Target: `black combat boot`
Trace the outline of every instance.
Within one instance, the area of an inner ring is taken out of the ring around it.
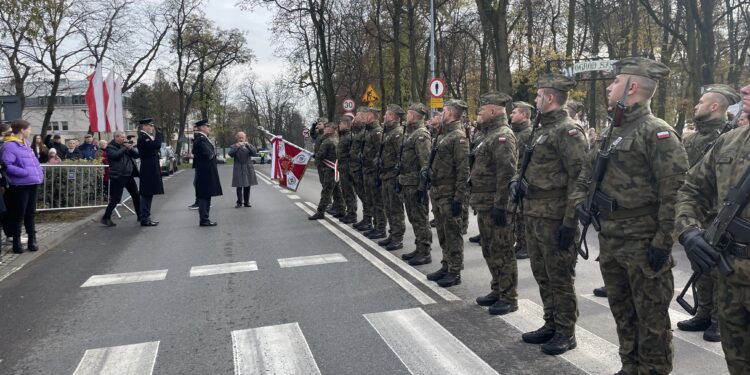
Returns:
[[[721,335],[719,327],[717,323],[711,323],[711,325],[705,330],[703,334],[703,338],[705,341],[714,342],[721,342]]]
[[[28,234],[28,238],[27,247],[29,251],[34,252],[39,250],[39,249],[36,237],[36,232],[32,232],[30,233],[26,233]]]
[[[324,218],[325,216],[326,215],[322,212],[319,211],[315,213],[315,214],[308,217],[308,220],[319,220]]]
[[[697,316],[687,320],[678,322],[677,325],[678,329],[685,331],[704,331],[710,327],[711,321],[710,317],[705,317]]]
[[[407,261],[416,257],[419,253],[419,251],[418,250],[414,250],[413,252],[407,253],[401,255],[401,259]]]
[[[605,286],[601,286],[603,287],[596,288],[593,290],[593,294],[598,297],[602,297],[606,298],[607,296],[607,291]]]
[[[436,223],[435,219],[434,219],[430,221],[430,226],[434,228],[435,226],[436,228]]]
[[[440,286],[445,288],[448,287],[461,284],[461,279],[460,274],[456,273],[453,273],[447,272],[441,279],[437,280],[437,284]]]
[[[349,224],[355,223],[358,221],[356,220],[357,216],[356,213],[349,213],[351,214],[347,214],[343,219],[342,217],[342,223]]]
[[[576,340],[574,335],[568,336],[561,333],[555,333],[555,335],[547,342],[541,345],[541,349],[545,354],[552,355],[559,355],[564,353],[572,349],[576,348],[577,344]]]
[[[528,259],[529,257],[528,253],[525,247],[516,247],[516,259],[519,260]]]
[[[476,298],[476,303],[481,306],[491,306],[500,299],[499,298],[493,291],[485,296],[481,296]]]
[[[481,235],[475,235],[477,236],[469,237],[469,242],[474,243],[480,243],[481,239]]]
[[[518,306],[516,302],[509,302],[503,299],[499,299],[499,300],[489,307],[488,312],[492,315],[504,315],[518,310]]]
[[[389,235],[388,237],[384,239],[377,242],[378,245],[384,247],[388,246],[393,240]]]
[[[14,237],[13,238],[13,242],[12,249],[14,253],[20,254],[24,252],[24,251],[21,244],[20,237],[21,236],[16,236]]]
[[[343,217],[347,214],[342,210],[335,210],[335,212],[332,216],[338,219]]]
[[[371,231],[367,237],[367,238],[372,239],[378,239],[385,238],[386,236],[386,234],[384,230],[373,229],[375,230]]]
[[[372,220],[365,216],[362,220],[352,225],[353,228],[359,230],[360,227],[371,222],[371,221]]]
[[[402,240],[393,240],[385,247],[387,251],[393,251],[398,250],[403,248],[403,244]]]
[[[431,257],[430,255],[418,255],[408,260],[408,264],[412,266],[423,265],[429,264],[432,262]]]
[[[547,326],[544,326],[534,331],[528,332],[522,334],[522,338],[524,342],[532,344],[542,344],[550,340],[555,334],[555,329]]]
[[[447,273],[448,273],[448,268],[447,264],[443,263],[440,269],[434,272],[430,273],[426,275],[426,278],[431,281],[436,281],[440,279]]]

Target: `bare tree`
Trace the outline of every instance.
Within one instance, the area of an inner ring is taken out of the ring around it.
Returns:
[[[9,1],[0,3],[0,51],[6,60],[9,68],[12,74],[12,78],[15,94],[18,98],[22,109],[25,107],[26,97],[24,85],[32,70],[32,68],[22,57],[23,48],[25,40],[31,36],[34,32],[34,24],[31,12],[30,1],[26,0],[22,1]]]

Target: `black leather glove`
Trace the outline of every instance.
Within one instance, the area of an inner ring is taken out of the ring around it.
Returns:
[[[693,228],[686,231],[679,237],[679,241],[684,247],[692,268],[696,272],[706,272],[712,267],[716,265],[720,258],[720,254],[710,245],[706,241],[703,236],[704,234],[704,230],[699,228]]]
[[[428,198],[427,191],[423,190],[417,190],[415,194],[415,198],[418,203],[423,204],[427,201],[427,196]]]
[[[462,212],[462,204],[459,200],[452,199],[451,202],[451,208],[452,216],[455,217],[460,216]]]
[[[512,181],[509,186],[510,197],[509,197],[512,203],[517,204],[520,202],[520,181]]]
[[[590,214],[583,203],[578,203],[575,208],[575,212],[576,216],[581,224],[581,225],[586,226],[591,224],[591,216]]]
[[[669,258],[670,254],[670,250],[652,247],[649,247],[648,252],[647,252],[649,264],[651,268],[654,272],[658,272],[664,265]]]
[[[490,216],[492,219],[495,226],[498,226],[503,227],[507,225],[507,221],[506,214],[505,210],[496,207],[492,207],[490,211]]]
[[[575,228],[567,227],[563,225],[558,228],[557,238],[558,242],[558,249],[562,251],[567,251],[570,247],[574,240],[575,232]]]

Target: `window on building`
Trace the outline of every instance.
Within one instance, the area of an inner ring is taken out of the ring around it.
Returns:
[[[54,131],[60,131],[59,126],[57,121],[51,121],[50,124],[51,129]]]
[[[55,104],[64,104],[65,102],[65,97],[61,96],[56,96]]]
[[[83,95],[76,95],[72,96],[72,104],[77,105],[86,104],[85,101],[85,96]]]
[[[38,104],[41,106],[46,106],[48,102],[48,99],[49,98],[41,96],[43,97],[38,97]]]
[[[68,123],[68,121],[61,121],[61,130],[65,131],[69,130]]]

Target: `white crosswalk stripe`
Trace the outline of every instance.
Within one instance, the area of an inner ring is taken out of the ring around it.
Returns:
[[[98,275],[91,276],[81,287],[91,287],[107,285],[123,284],[153,281],[160,281],[165,279],[167,274],[168,270],[155,270],[151,271],[148,271],[125,273]]]
[[[294,200],[299,200],[301,199],[298,195],[290,194],[292,195],[287,195],[288,198]]]
[[[103,348],[91,349],[86,351],[73,375],[99,375],[103,374],[112,375],[129,375],[133,374],[146,375],[152,374],[157,356],[159,345],[159,341]]]
[[[239,262],[219,264],[198,266],[192,267],[190,270],[190,277],[195,277],[224,274],[257,271],[258,267],[256,261],[249,261],[245,262]]]
[[[286,324],[234,331],[231,333],[232,337],[235,369],[235,374],[239,375],[246,374],[321,374],[298,323]]]
[[[309,256],[286,258],[277,259],[281,268],[287,268],[304,266],[315,265],[319,265],[331,263],[347,262],[347,260],[341,253],[335,253],[331,254],[326,254]]]
[[[369,314],[364,316],[412,374],[463,374],[472,375],[499,374],[465,345],[420,308]]]
[[[577,325],[575,330],[578,347],[569,351],[560,356],[578,368],[590,374],[611,374],[619,371],[621,366],[617,346]],[[542,307],[529,300],[522,299],[518,301],[519,311],[499,317],[522,332],[534,331],[544,325]]]

